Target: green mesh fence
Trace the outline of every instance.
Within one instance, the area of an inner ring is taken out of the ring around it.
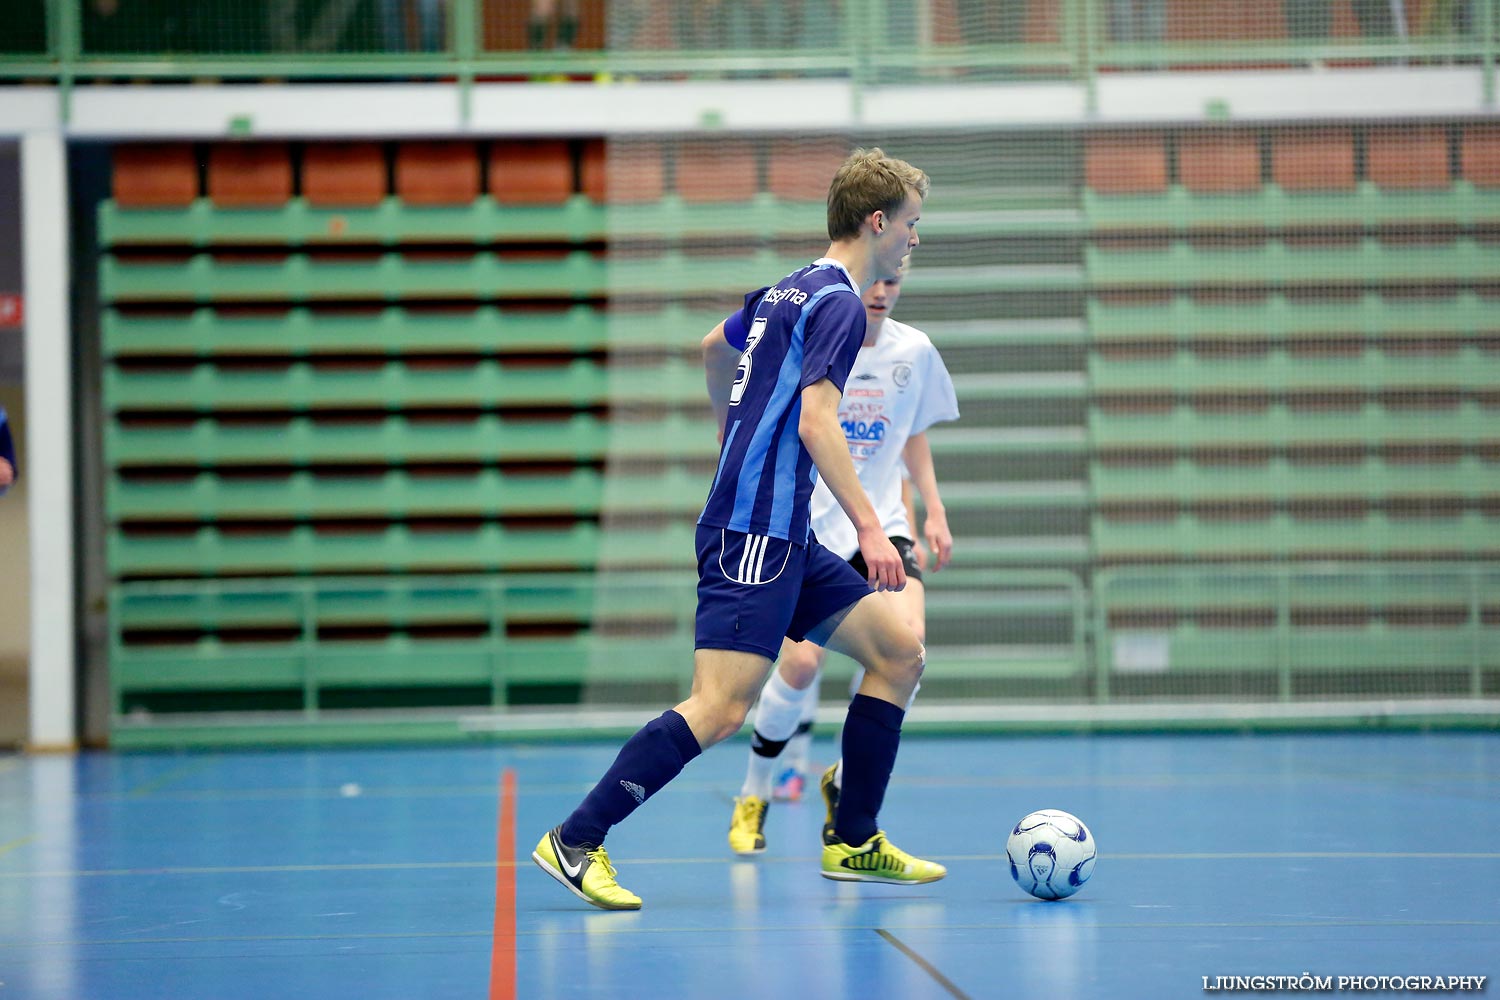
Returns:
[[[930,579],[926,705],[955,719],[1047,718],[1082,705],[1134,719],[1254,716],[1273,704],[1311,712],[1356,701],[1480,706],[1500,681],[1500,327],[1500,129],[1486,120],[1361,121],[1323,115],[1303,122],[1084,127],[871,129],[845,134],[718,131],[678,135],[352,143],[213,143],[119,147],[113,199],[100,209],[113,668],[120,738],[148,740],[184,719],[264,712],[321,726],[340,712],[643,709],[682,695],[691,675],[692,527],[717,457],[698,355],[699,340],[742,296],[821,253],[826,182],[849,147],[877,143],[933,176],[917,259],[895,317],[929,332],[953,374],[964,417],[931,433],[938,475],[956,541],[954,568]],[[952,86],[1198,65],[1327,73],[1374,71],[1386,85],[1427,64],[1484,60],[1490,4],[1333,4],[1326,26],[1299,4],[1171,5],[1160,23],[1149,5],[1028,5],[1019,21],[992,3],[977,17],[955,1],[876,10],[917,44],[881,49],[881,83]],[[620,72],[680,78],[706,72],[707,48],[728,52],[717,76],[864,72],[844,44],[852,5],[805,10],[827,49],[803,50],[761,16],[707,23],[700,15],[595,21],[581,4],[571,51],[555,54],[558,73],[591,72],[588,52],[621,57]],[[556,22],[530,56],[526,21],[485,33],[482,58],[553,59]],[[831,705],[851,664],[832,663]]]
[[[750,289],[802,264],[825,246],[818,191],[855,136],[749,134],[557,142],[121,148],[102,228],[111,576],[121,583],[115,632],[121,714],[212,710],[649,704],[684,692],[691,652],[692,527],[717,455],[697,343]],[[929,580],[929,700],[973,707],[1209,699],[1237,704],[1357,697],[1484,697],[1496,684],[1500,337],[1493,320],[1500,277],[1500,135],[1489,125],[1436,123],[883,135],[881,143],[932,172],[923,241],[896,316],[930,333],[953,374],[964,418],[930,434],[956,547],[953,568]],[[277,589],[238,577],[283,578],[291,595],[263,618],[254,599],[150,601],[165,581],[211,578],[215,593]],[[411,596],[454,575],[495,574],[505,593],[452,604]],[[348,573],[366,576],[364,610],[345,596]]]
[[[684,0],[255,0],[19,0],[0,46],[0,71],[22,75],[182,77],[196,75],[344,77],[436,76],[470,82],[490,74],[580,79],[803,76],[852,78],[862,84],[999,80],[1096,79],[1099,73],[1126,70],[1299,67],[1346,68],[1374,65],[1480,64],[1492,85],[1497,32],[1495,0],[1252,0],[1248,2],[1169,3],[1162,0],[757,0],[743,3],[689,3]]]

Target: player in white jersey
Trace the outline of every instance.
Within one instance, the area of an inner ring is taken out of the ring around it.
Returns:
[[[923,530],[934,572],[948,563],[953,543],[936,481],[926,430],[937,423],[959,418],[953,383],[935,347],[922,331],[889,318],[910,265],[908,259],[895,279],[873,282],[862,295],[866,313],[866,335],[839,404],[839,419],[860,481],[880,516],[885,532],[903,558],[908,578],[905,590],[881,594],[922,640],[926,632],[922,557],[902,490],[908,476],[927,512]],[[755,854],[765,850],[764,823],[775,780],[782,798],[800,798],[812,720],[818,704],[818,678],[827,654],[820,645],[784,640],[777,665],[764,687],[757,706],[747,775],[734,809],[728,842],[736,854]],[[811,496],[811,527],[819,543],[863,572],[855,528],[821,480]],[[825,773],[822,788],[832,824],[841,777],[836,764]]]

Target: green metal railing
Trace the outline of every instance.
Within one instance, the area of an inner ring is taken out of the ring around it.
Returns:
[[[110,675],[117,733],[143,734],[155,726],[174,727],[173,713],[154,717],[144,706],[163,696],[209,697],[281,692],[295,704],[275,714],[282,722],[337,722],[339,692],[402,688],[489,691],[460,712],[514,706],[518,685],[609,682],[616,697],[621,683],[677,684],[685,697],[689,681],[695,582],[690,572],[206,579],[116,584],[109,603]],[[1041,617],[1052,623],[1048,646],[933,647],[947,675],[969,679],[1027,677],[1078,681],[1080,697],[1087,670],[1087,595],[1077,574],[1058,570],[953,570],[944,571],[929,594],[928,615],[943,622],[968,617],[988,623]],[[246,723],[219,709],[199,709],[198,722],[218,714],[227,728]],[[536,627],[592,620],[591,628],[579,632]],[[617,627],[630,622],[655,624],[638,635]],[[376,721],[359,730],[377,738],[387,733]]]
[[[601,578],[583,574],[540,574],[524,576],[348,577],[181,581],[116,585],[110,602],[111,684],[117,703],[135,691],[210,691],[301,688],[303,714],[317,715],[326,690],[342,686],[482,685],[492,688],[490,704],[505,705],[510,683],[544,680],[587,680],[591,649],[607,650],[612,664],[624,679],[683,674],[681,665],[663,654],[663,636],[626,638],[579,636],[518,642],[508,636],[508,626],[539,621],[584,619],[606,606],[616,614],[652,614],[668,620],[673,635],[691,634],[693,579],[681,574],[635,573]],[[372,625],[391,630],[384,638],[332,645],[318,639],[324,629]],[[467,626],[466,637],[419,642],[407,637],[408,628]],[[202,632],[197,642],[137,645],[126,641],[129,634],[183,633]],[[226,629],[262,638],[229,643],[219,638]]]
[[[1111,568],[1094,575],[1093,635],[1096,664],[1095,697],[1102,702],[1112,699],[1112,682],[1124,669],[1163,674],[1254,672],[1272,675],[1277,700],[1296,698],[1298,676],[1320,673],[1446,672],[1460,678],[1464,690],[1451,693],[1477,699],[1489,691],[1485,678],[1500,669],[1500,632],[1491,615],[1500,597],[1500,564],[1484,563],[1325,562],[1203,564]],[[1147,641],[1146,655],[1122,666],[1121,638]],[[1120,625],[1116,618],[1143,615],[1146,624]],[[1386,618],[1400,612],[1409,624],[1392,627]]]
[[[604,575],[286,578],[117,584],[111,596],[110,634],[116,739],[123,745],[177,745],[341,739],[452,739],[461,713],[513,707],[514,684],[636,681],[687,684],[693,580],[678,573]],[[1186,698],[1245,700],[1213,679],[1251,673],[1271,680],[1256,704],[1318,701],[1320,692],[1300,687],[1307,678],[1338,677],[1354,684],[1345,693],[1414,698],[1432,694],[1421,678],[1442,677],[1441,693],[1453,699],[1484,700],[1500,677],[1500,565],[1492,562],[1320,562],[1287,564],[1235,563],[1111,568],[1096,574],[1091,590],[1067,571],[949,571],[928,595],[936,618],[978,616],[989,622],[1042,616],[1059,621],[1058,643],[1043,654],[997,648],[969,663],[959,647],[937,647],[932,654],[948,678],[1046,678],[1081,681],[1071,702],[1104,705],[1132,700],[1117,682],[1144,672],[1180,678]],[[490,695],[464,709],[364,717],[327,703],[332,692],[404,686],[488,687]],[[253,716],[213,710],[152,714],[136,705],[142,696],[176,692],[201,695],[270,689],[293,692],[295,707]],[[653,635],[509,635],[508,625],[580,619],[603,608],[614,621],[645,616],[667,630]],[[388,627],[389,635],[329,641],[323,633],[375,623]],[[1117,640],[1156,639],[1125,664]],[[1398,693],[1378,685],[1378,677],[1407,677]],[[441,634],[456,625],[471,625],[463,636]],[[553,723],[575,736],[582,723]],[[422,628],[440,630],[433,638],[417,638]]]
[[[1408,64],[1465,63],[1482,67],[1484,101],[1494,105],[1498,0],[1474,0],[1468,24],[1415,24],[1402,36],[1366,38],[1236,38],[1225,6],[1224,38],[1183,41],[1117,41],[1109,37],[1105,0],[1060,0],[1037,5],[1049,27],[1036,41],[972,45],[919,28],[930,9],[926,0],[846,0],[788,44],[740,32],[726,47],[694,48],[691,38],[661,49],[661,35],[645,38],[608,26],[602,48],[530,51],[484,45],[500,18],[524,18],[524,5],[493,0],[448,0],[443,49],[427,52],[381,50],[376,0],[354,6],[356,30],[320,38],[271,37],[269,1],[230,4],[225,0],[181,4],[207,26],[202,37],[179,37],[162,28],[160,49],[152,52],[153,25],[138,26],[128,45],[112,35],[88,0],[29,0],[17,16],[41,22],[12,30],[10,43],[0,38],[0,78],[45,79],[69,88],[80,79],[436,79],[456,81],[466,96],[476,80],[565,77],[603,81],[638,78],[809,77],[848,79],[859,92],[878,83],[1008,78],[1071,80],[1083,84],[1092,101],[1100,72],[1110,70],[1358,63]],[[1276,6],[1268,3],[1264,35],[1282,33]],[[624,0],[610,11],[631,8]]]

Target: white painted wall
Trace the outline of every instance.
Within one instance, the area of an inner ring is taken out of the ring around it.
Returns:
[[[71,322],[69,297],[68,196],[65,140],[60,132],[32,132],[21,140],[22,242],[26,312],[25,335],[26,434],[17,450],[24,451],[30,538],[30,704],[28,745],[41,749],[60,749],[77,745],[74,717],[75,624],[74,599]]]
[[[1091,112],[1083,84],[1065,82],[872,87],[859,92],[840,79],[670,83],[481,84],[474,86],[467,116],[463,92],[454,84],[83,87],[73,90],[65,133],[74,138],[210,138],[235,134],[291,137],[588,134],[621,134],[722,128],[748,130],[1023,126],[1205,121],[1272,121],[1330,117],[1386,118],[1487,115],[1480,68],[1439,66],[1359,69],[1103,74],[1097,80],[1097,105]],[[59,126],[62,104],[54,88],[14,88],[0,104],[0,135],[22,135]]]

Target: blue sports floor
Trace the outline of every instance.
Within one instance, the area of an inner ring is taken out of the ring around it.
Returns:
[[[0,1000],[508,998],[1044,998],[1061,1000],[1204,997],[1204,975],[1500,976],[1500,733],[908,738],[883,816],[894,841],[949,865],[946,881],[910,888],[834,884],[817,877],[818,802],[773,806],[767,824],[770,851],[755,862],[730,857],[724,837],[747,746],[742,740],[712,750],[610,837],[621,880],[646,900],[638,914],[589,909],[532,866],[534,841],[566,813],[613,756],[614,744],[0,758]],[[1043,806],[1067,809],[1088,821],[1101,847],[1095,877],[1073,900],[1044,904],[1020,893],[1003,862],[1004,836],[1021,814]]]

